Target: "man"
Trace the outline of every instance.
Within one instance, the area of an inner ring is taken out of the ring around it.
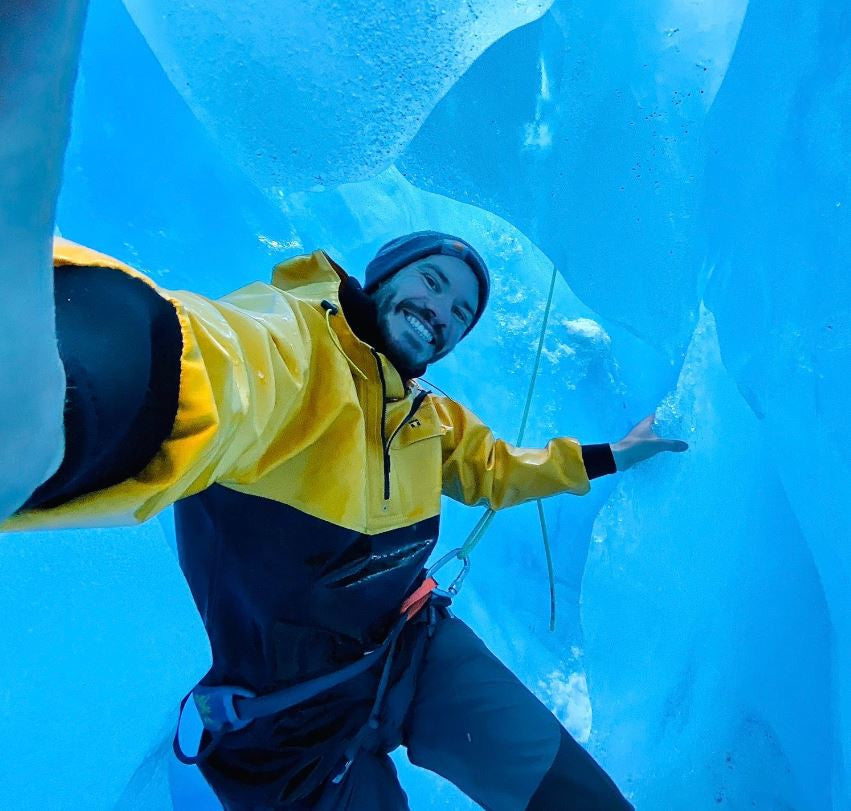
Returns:
[[[479,320],[489,296],[489,275],[482,257],[462,238],[421,231],[385,244],[366,269],[364,288],[320,251],[277,266],[271,285],[255,283],[218,301],[160,289],[129,266],[64,240],[56,243],[57,333],[68,382],[65,459],[56,474],[36,490],[8,528],[77,526],[142,521],[175,501],[180,561],[209,634],[214,662],[197,693],[202,713],[221,697],[216,688],[227,685],[225,718],[211,719],[200,767],[227,809],[399,809],[408,807],[386,752],[404,743],[413,762],[441,773],[486,808],[630,808],[612,782],[550,714],[446,607],[446,601],[423,594],[423,610],[400,616],[401,607],[424,581],[423,568],[437,540],[441,491],[467,504],[487,503],[495,509],[561,492],[586,493],[590,479],[686,444],[653,436],[647,419],[618,444],[582,446],[571,438],[555,438],[544,450],[516,449],[499,440],[462,405],[421,388],[415,381],[429,363],[448,354]],[[252,700],[284,695],[289,703],[251,717]]]

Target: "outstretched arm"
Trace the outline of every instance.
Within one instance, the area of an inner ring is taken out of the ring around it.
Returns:
[[[0,521],[16,509],[39,483],[55,470],[63,456],[63,410],[66,382],[56,346],[53,304],[52,234],[63,161],[69,129],[72,95],[87,0],[32,0],[0,4],[0,326],[0,493]]]
[[[321,415],[321,425],[329,424],[348,406],[335,387],[319,383],[327,374],[348,374],[348,364],[332,341],[312,341],[314,333],[328,328],[315,306],[272,286],[257,282],[216,301],[185,291],[168,291],[118,260],[61,239],[56,241],[56,288],[61,297],[57,311],[59,342],[69,381],[65,418],[68,451],[58,472],[35,491],[23,509],[0,526],[0,531],[132,524],[144,521],[169,505],[218,481],[235,486],[251,484],[314,442],[315,432],[304,428],[305,407]],[[310,255],[290,261],[309,265],[315,260]]]
[[[495,437],[489,428],[470,411],[448,397],[436,397],[432,400],[444,429],[442,437],[443,459],[443,493],[467,505],[485,503],[493,509],[500,509],[535,499],[568,492],[581,496],[589,491],[591,477],[615,471],[607,446],[583,446],[575,438],[561,437],[551,440],[545,448],[529,448],[517,447]]]
[[[659,438],[652,431],[653,416],[646,417],[622,439],[613,444],[583,445],[568,436],[551,440],[544,449],[518,448],[495,438],[489,428],[464,407],[447,397],[434,397],[433,401],[443,426],[443,486],[445,494],[466,504],[487,503],[493,510],[567,491],[581,496],[589,491],[591,479],[626,469],[663,451],[683,452],[688,446],[684,441]]]

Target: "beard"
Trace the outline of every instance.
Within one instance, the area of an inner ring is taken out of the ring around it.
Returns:
[[[398,306],[393,304],[391,292],[380,288],[372,295],[375,306],[377,334],[379,346],[374,347],[387,357],[404,379],[410,379],[421,376],[425,372],[428,362],[422,358],[419,352],[393,336],[390,326],[390,316],[395,314]]]

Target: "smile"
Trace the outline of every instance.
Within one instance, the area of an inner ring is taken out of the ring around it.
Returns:
[[[428,326],[417,317],[409,312],[405,312],[404,316],[407,322],[415,333],[425,342],[429,344],[434,344],[434,337]]]

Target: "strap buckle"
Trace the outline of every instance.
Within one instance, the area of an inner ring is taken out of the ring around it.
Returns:
[[[237,707],[237,700],[241,698],[255,698],[256,694],[248,689],[230,685],[212,686],[197,685],[192,693],[199,715],[205,728],[213,733],[217,732],[234,731],[245,728],[253,719],[240,717]]]
[[[199,765],[212,753],[226,733],[243,728],[251,722],[252,718],[244,719],[240,718],[236,706],[236,698],[252,698],[256,695],[247,689],[231,686],[209,687],[197,685],[193,690],[186,694],[180,703],[177,725],[172,744],[174,753],[180,762],[186,765]],[[183,712],[190,695],[194,698],[198,713],[205,729],[210,733],[207,743],[194,755],[190,755],[183,751],[180,740],[180,731]]]

